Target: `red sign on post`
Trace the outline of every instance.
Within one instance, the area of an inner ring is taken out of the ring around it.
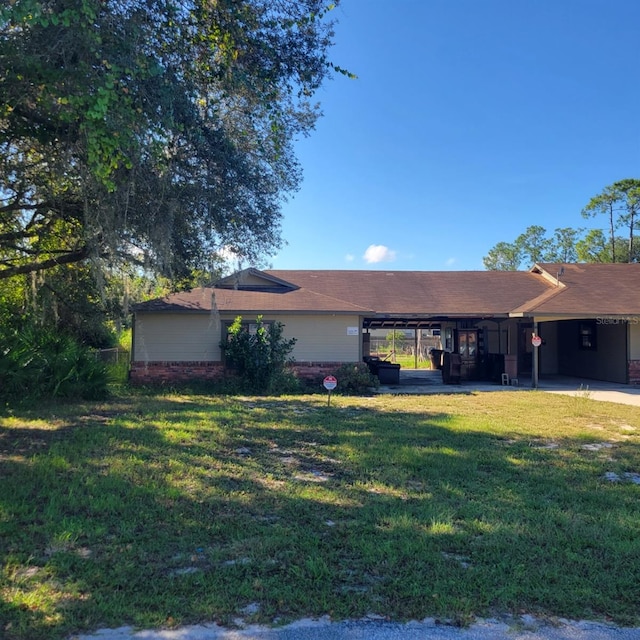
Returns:
[[[336,388],[337,386],[337,379],[333,376],[329,375],[331,376],[326,376],[323,381],[323,385],[326,389],[330,391]]]
[[[540,347],[542,344],[542,338],[539,336],[534,334],[532,337],[531,342],[534,347]]]
[[[331,394],[332,390],[336,388],[337,384],[337,379],[333,376],[330,375],[325,377],[323,381],[323,385],[328,391],[328,406],[330,406]]]

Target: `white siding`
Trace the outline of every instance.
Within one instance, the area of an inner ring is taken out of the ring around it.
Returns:
[[[295,337],[297,341],[292,356],[298,362],[356,362],[361,360],[362,322],[358,316],[320,316],[293,315],[273,317],[284,325],[284,336],[288,338]],[[347,335],[347,327],[358,327],[358,335]],[[270,320],[265,314],[264,321]]]
[[[275,321],[281,322],[284,326],[283,334],[285,338],[296,338],[297,342],[291,355],[298,362],[355,362],[361,360],[362,321],[358,316],[328,315],[270,315],[264,314],[263,319],[264,323]],[[357,327],[358,335],[347,335],[347,327]],[[255,316],[243,315],[243,322],[250,322],[255,320]],[[222,323],[230,323],[235,317],[223,317]]]
[[[137,314],[135,322],[134,347],[133,360],[145,362],[161,361],[165,362],[188,361],[221,361],[219,345],[221,333],[221,324],[218,316],[203,314],[173,313],[158,314]]]
[[[159,313],[155,314],[136,314],[133,360],[146,362],[155,361],[221,361],[219,343],[223,337],[224,325],[233,321],[235,316],[222,317],[213,315],[178,313]],[[362,321],[358,316],[317,316],[309,315],[271,316],[263,315],[264,323],[276,320],[284,325],[284,337],[297,339],[292,356],[297,362],[355,362],[361,360]],[[348,335],[347,329],[357,327],[357,335]],[[254,321],[256,317],[247,315],[243,320]]]

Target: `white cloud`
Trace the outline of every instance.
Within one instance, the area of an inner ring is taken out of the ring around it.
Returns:
[[[391,262],[395,260],[396,256],[396,252],[383,245],[370,245],[366,250],[363,257],[367,263]]]
[[[457,261],[457,259],[453,257],[451,257],[446,260],[446,266],[453,266]]]
[[[352,254],[347,254],[345,257],[345,261],[348,262],[352,262],[355,260],[355,256]]]

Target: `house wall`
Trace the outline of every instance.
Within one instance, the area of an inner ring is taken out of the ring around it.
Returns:
[[[138,362],[194,362],[221,361],[219,344],[221,327],[220,318],[212,314],[186,313],[140,313],[135,315],[134,338],[132,360]]]
[[[634,321],[629,323],[629,356],[630,360],[640,360],[640,319],[638,319],[638,323]]]
[[[219,343],[223,336],[223,324],[233,322],[234,317],[216,316],[210,314],[160,313],[154,314],[136,314],[133,360],[146,362],[161,361],[218,361],[222,359]],[[356,362],[361,360],[361,319],[357,316],[314,316],[310,315],[272,316],[264,315],[263,322],[277,320],[284,325],[284,337],[297,339],[292,356],[297,361]],[[348,333],[347,328],[357,328],[355,335],[353,329]]]
[[[596,330],[596,350],[584,350],[579,347],[579,321],[558,321],[558,370],[561,375],[566,375],[626,384],[628,371],[627,362],[627,324],[595,324]]]
[[[628,337],[629,345],[628,374],[628,380],[630,384],[640,384],[640,318],[633,316],[629,322],[629,333]]]
[[[518,320],[508,324],[508,349],[507,353],[513,355],[518,355],[519,340],[519,336],[520,330]]]
[[[296,337],[297,341],[292,356],[297,362],[357,362],[362,360],[362,321],[360,317],[347,315],[326,316],[298,315],[283,315],[275,318],[284,325],[284,336],[288,338]],[[353,333],[353,328],[357,328],[357,333],[353,335],[348,335],[348,328],[352,328],[349,333]],[[269,319],[265,314],[265,321]]]
[[[559,371],[558,348],[558,322],[540,322],[538,326],[539,335],[543,339],[543,343],[539,348],[539,373],[542,375],[558,375]]]
[[[231,281],[232,283],[235,275],[237,277],[235,283],[234,281],[234,286],[239,285],[237,286],[248,287],[252,286],[263,287],[270,284],[263,277],[250,273],[247,271],[241,271],[241,272],[234,274],[234,276],[229,276],[226,280],[227,282]]]
[[[219,378],[225,373],[219,344],[224,334],[225,326],[234,320],[236,316],[220,316],[209,314],[165,313],[147,314],[139,313],[135,317],[134,339],[130,377],[133,382],[141,384],[197,379],[208,380]],[[300,376],[309,378],[322,377],[328,373],[333,373],[343,362],[358,362],[362,360],[361,329],[362,322],[359,316],[341,316],[287,315],[271,317],[264,315],[264,322],[276,320],[284,325],[284,338],[297,338],[292,356],[296,362],[295,368]]]

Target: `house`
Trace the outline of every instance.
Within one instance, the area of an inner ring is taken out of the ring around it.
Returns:
[[[136,383],[220,378],[225,372],[220,342],[225,340],[227,328],[238,315],[250,326],[260,314],[265,322],[279,321],[285,325],[284,334],[297,339],[293,355],[298,375],[320,378],[345,363],[362,361],[369,352],[369,336],[372,329],[439,329],[443,348],[461,355],[461,374],[464,379],[493,379],[504,370],[512,377],[566,375],[620,383],[640,384],[640,264],[536,264],[528,271],[464,271],[458,272],[322,270],[242,270],[208,287],[179,293],[137,305],[134,310],[131,380]]]

